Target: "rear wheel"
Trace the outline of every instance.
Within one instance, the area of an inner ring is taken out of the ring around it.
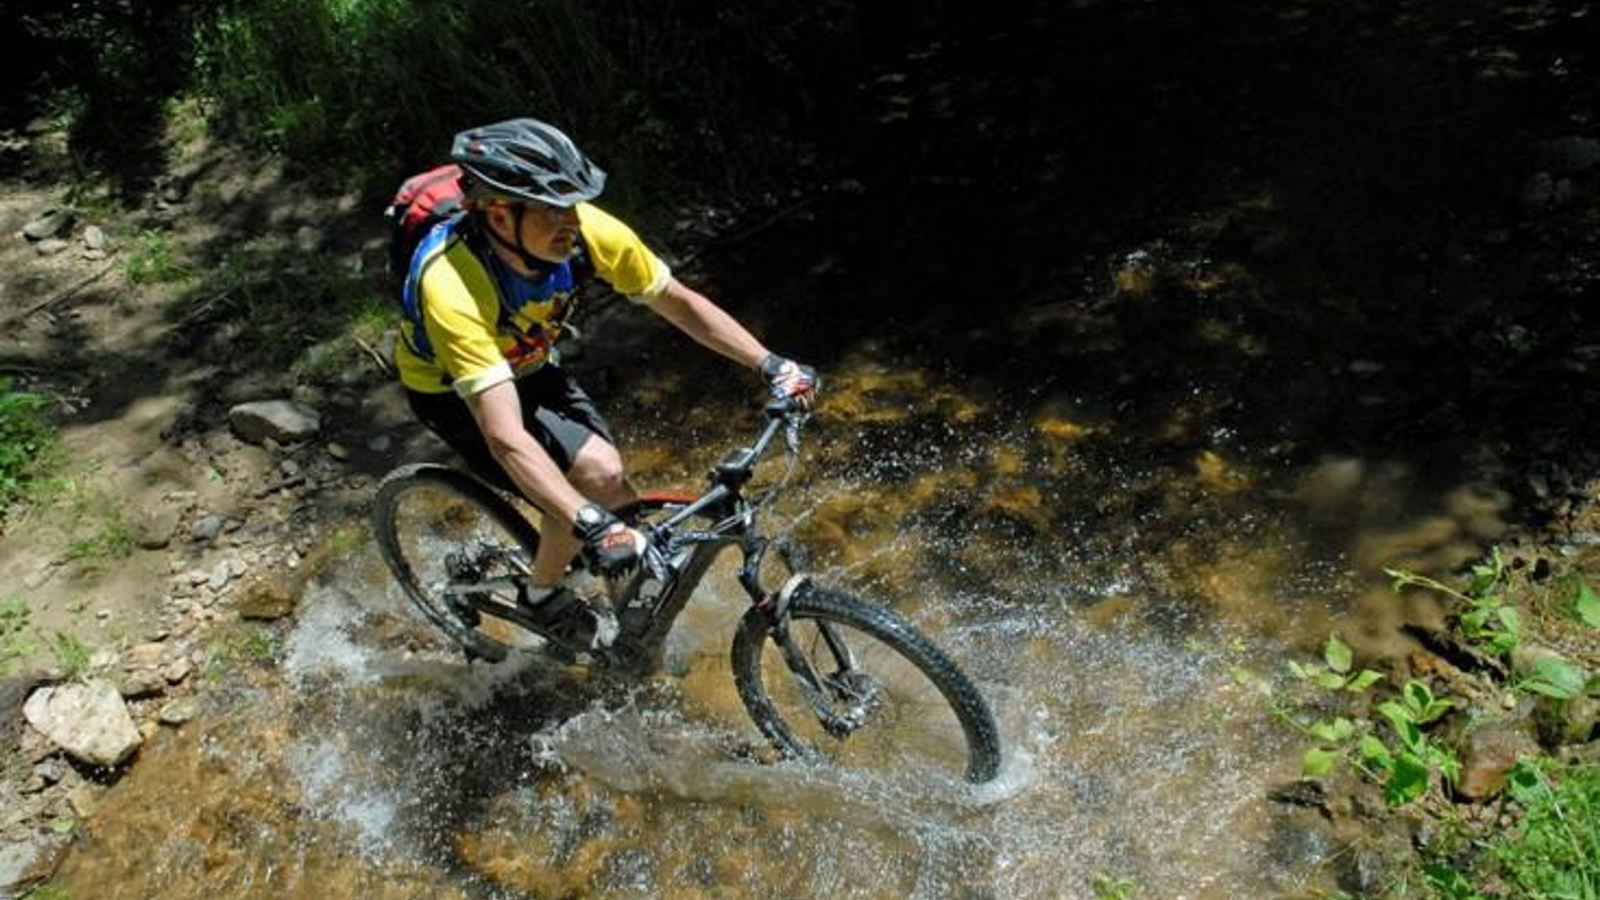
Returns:
[[[825,758],[842,765],[879,770],[913,770],[982,784],[997,776],[1001,759],[998,732],[986,702],[973,684],[947,656],[897,614],[856,597],[805,583],[795,590],[788,606],[786,635],[775,632],[773,615],[757,607],[745,614],[733,643],[732,663],[739,694],[756,725],[782,751],[793,757]]]
[[[402,467],[389,474],[378,487],[373,509],[374,528],[381,554],[407,595],[428,620],[471,656],[497,662],[505,658],[509,649],[527,637],[519,628],[491,612],[497,605],[509,608],[516,603],[517,583],[528,575],[540,537],[528,520],[494,490],[469,475],[444,466],[421,464]],[[472,590],[473,603],[460,590],[467,585],[482,588]]]

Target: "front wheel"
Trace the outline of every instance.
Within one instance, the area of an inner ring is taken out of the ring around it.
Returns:
[[[1001,759],[998,731],[986,702],[973,684],[947,656],[897,614],[847,594],[805,583],[793,590],[787,611],[787,628],[778,628],[772,613],[757,606],[742,618],[731,652],[737,689],[751,718],[779,750],[792,757],[825,758],[842,765],[883,770],[912,770],[982,784],[998,775]]]

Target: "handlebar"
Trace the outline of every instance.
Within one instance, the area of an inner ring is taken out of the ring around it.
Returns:
[[[738,492],[751,478],[756,464],[765,454],[781,429],[785,434],[785,443],[791,454],[797,456],[799,449],[799,432],[810,417],[809,409],[790,397],[769,402],[764,409],[768,421],[753,444],[735,451],[718,463],[711,475],[712,486],[706,493],[667,519],[648,530],[652,543],[663,533],[669,533],[678,525],[704,510],[719,504]]]

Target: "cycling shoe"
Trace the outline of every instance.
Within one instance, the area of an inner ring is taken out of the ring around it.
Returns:
[[[573,650],[585,652],[607,648],[614,642],[618,632],[616,618],[609,610],[597,609],[564,587],[556,587],[538,599],[531,599],[525,591],[518,601],[519,608],[542,635]]]

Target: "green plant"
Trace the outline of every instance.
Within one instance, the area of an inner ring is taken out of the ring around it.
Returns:
[[[180,260],[168,233],[153,229],[145,229],[138,234],[125,265],[127,278],[132,284],[156,284],[174,282],[190,275],[190,268]]]
[[[0,517],[13,503],[25,496],[30,484],[39,476],[40,464],[54,444],[54,430],[43,415],[45,399],[37,394],[11,391],[11,379],[0,379]]]
[[[1489,851],[1500,867],[1502,877],[1518,888],[1514,895],[1535,900],[1597,900],[1600,896],[1600,765],[1563,766],[1547,761],[1540,763],[1522,761],[1512,771],[1507,785],[1512,798],[1525,809],[1518,833],[1500,835],[1492,844]]]
[[[1508,582],[1508,573],[1497,546],[1486,560],[1471,567],[1469,582],[1464,591],[1454,589],[1437,580],[1402,570],[1384,569],[1385,573],[1394,579],[1393,586],[1396,591],[1409,587],[1420,587],[1441,593],[1459,602],[1465,607],[1458,615],[1460,631],[1473,645],[1495,657],[1506,658],[1520,642],[1522,635],[1521,615],[1515,606],[1506,602],[1504,595]]]
[[[1579,579],[1573,602],[1573,614],[1577,619],[1594,628],[1600,628],[1600,594],[1596,594],[1585,580]]]
[[[1325,666],[1316,664],[1304,665],[1292,660],[1288,663],[1290,670],[1299,680],[1311,682],[1321,688],[1331,691],[1345,691],[1357,693],[1367,690],[1384,677],[1380,673],[1367,669],[1353,673],[1353,651],[1335,635],[1330,635],[1324,647],[1323,657]]]
[[[1091,882],[1095,892],[1095,900],[1132,900],[1137,890],[1137,883],[1131,878],[1124,876],[1113,876],[1099,872],[1092,877]]]
[[[1434,771],[1453,783],[1459,775],[1459,762],[1453,753],[1427,736],[1422,727],[1436,721],[1453,706],[1450,700],[1436,698],[1425,684],[1412,680],[1403,685],[1398,697],[1378,704],[1377,711],[1390,724],[1395,735],[1394,743],[1385,743],[1369,720],[1341,715],[1320,717],[1308,722],[1298,708],[1285,703],[1275,695],[1269,695],[1275,715],[1313,741],[1302,757],[1302,771],[1311,778],[1330,774],[1341,760],[1349,759],[1365,775],[1382,782],[1386,801],[1396,807],[1410,802],[1425,794]],[[1335,634],[1324,645],[1323,665],[1289,662],[1291,673],[1300,681],[1334,694],[1359,694],[1370,691],[1383,677],[1371,670],[1354,671],[1353,653]]]
[[[91,572],[102,572],[111,561],[125,559],[132,554],[134,543],[131,529],[123,515],[115,508],[104,508],[103,512],[90,533],[69,542],[66,555],[71,560],[79,563]]]
[[[1382,778],[1385,801],[1396,807],[1413,801],[1427,791],[1432,771],[1437,771],[1452,784],[1459,778],[1460,762],[1453,753],[1427,736],[1421,727],[1437,720],[1454,705],[1451,701],[1435,697],[1426,685],[1417,681],[1408,681],[1403,687],[1399,698],[1379,704],[1378,711],[1390,722],[1399,744],[1391,748],[1371,733],[1363,735],[1357,743],[1357,750],[1363,767]]]
[[[30,611],[21,597],[9,597],[0,601],[0,676],[9,673],[11,664],[17,660],[25,658],[36,652],[37,646],[26,631]]]
[[[269,663],[277,659],[279,651],[279,642],[276,634],[266,627],[256,627],[247,630],[239,641],[239,649],[248,657],[258,662]]]
[[[57,631],[47,644],[65,678],[69,680],[78,680],[87,674],[92,660],[93,648],[78,638],[68,633]]]
[[[1589,676],[1582,669],[1563,658],[1555,657],[1546,657],[1535,661],[1531,672],[1514,682],[1512,686],[1518,690],[1540,694],[1557,700],[1566,701],[1583,694],[1600,691],[1600,676]]]

